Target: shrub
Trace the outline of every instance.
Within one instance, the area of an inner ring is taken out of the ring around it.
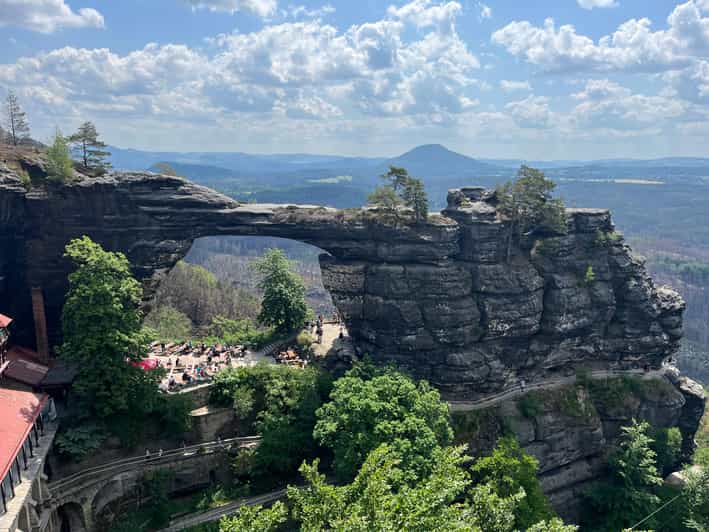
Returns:
[[[73,175],[73,165],[67,140],[58,129],[54,137],[52,145],[46,151],[47,162],[46,167],[48,179],[53,181],[64,182],[70,179]]]
[[[56,436],[55,444],[61,454],[75,461],[78,461],[100,448],[106,437],[106,433],[103,427],[97,424],[88,423],[77,427],[68,428]]]
[[[330,388],[329,378],[314,367],[303,369],[282,365],[259,364],[255,366],[229,369],[216,374],[210,400],[217,404],[234,406],[239,416],[250,424],[253,430],[263,437],[256,454],[255,467],[259,474],[292,474],[304,459],[314,457],[317,447],[313,439],[313,430],[316,420],[315,412],[322,403]]]
[[[591,285],[594,281],[595,283],[596,277],[593,268],[590,264],[589,264],[586,270],[584,278],[584,283],[587,285]]]
[[[543,408],[538,396],[534,392],[530,392],[518,400],[517,403],[518,408],[523,417],[530,419],[533,419],[543,412]]]

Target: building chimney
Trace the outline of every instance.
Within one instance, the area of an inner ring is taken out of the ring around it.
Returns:
[[[32,304],[35,329],[37,352],[44,363],[49,363],[49,343],[48,338],[44,299],[42,290],[38,287],[33,287],[31,292],[32,294]]]

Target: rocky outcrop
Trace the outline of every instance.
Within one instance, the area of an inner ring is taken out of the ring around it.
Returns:
[[[240,204],[222,195],[181,178],[144,173],[114,174],[64,185],[49,185],[26,193],[15,173],[0,165],[0,310],[16,317],[22,333],[31,331],[30,286],[43,287],[52,338],[58,339],[60,312],[70,265],[61,255],[69,239],[87,234],[110,250],[125,251],[149,296],[166,272],[188,251],[195,238],[213,235],[263,235],[297,239],[317,246],[326,252],[321,259],[324,283],[347,322],[356,346],[380,360],[393,360],[437,385],[449,398],[475,398],[506,387],[522,378],[530,381],[581,365],[600,368],[656,367],[677,349],[681,331],[683,300],[669,289],[655,287],[638,259],[615,231],[607,210],[569,209],[567,233],[530,235],[508,248],[508,226],[497,214],[495,193],[474,187],[451,191],[447,209],[419,225],[382,223],[375,212],[364,210],[338,210],[314,206]]]
[[[703,413],[705,399],[702,389],[682,379],[673,383],[665,378],[643,379],[635,378],[594,381],[585,385],[571,385],[540,392],[533,392],[523,397],[483,411],[455,412],[453,419],[458,442],[467,444],[474,455],[485,454],[493,448],[497,438],[503,435],[514,435],[524,449],[539,461],[539,480],[556,510],[567,520],[577,522],[582,493],[604,475],[608,457],[619,437],[623,426],[631,425],[633,419],[649,421],[652,431],[678,426],[683,434],[683,450],[694,445],[694,437]]]

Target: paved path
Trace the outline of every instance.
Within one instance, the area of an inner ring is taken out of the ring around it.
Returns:
[[[471,411],[488,408],[500,403],[536,390],[557,388],[563,386],[576,383],[576,375],[568,377],[561,377],[536,382],[525,385],[523,389],[519,384],[493,395],[489,395],[476,401],[449,401],[451,411]],[[666,376],[666,368],[658,370],[645,371],[641,369],[637,370],[603,370],[593,371],[589,373],[589,378],[598,379],[626,376],[640,376],[644,379],[649,379]]]
[[[269,504],[285,497],[286,493],[286,489],[282,489],[265,494],[243,499],[197,514],[193,514],[171,521],[169,526],[158,532],[176,532],[205,523],[215,521],[227,516],[234,514],[240,507],[245,506]]]

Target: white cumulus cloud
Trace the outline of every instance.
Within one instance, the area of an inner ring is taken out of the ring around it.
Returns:
[[[709,52],[709,17],[704,16],[704,0],[691,0],[677,6],[667,18],[668,29],[653,31],[651,21],[646,18],[628,20],[619,26],[615,32],[596,41],[587,36],[578,33],[574,25],[564,25],[557,27],[553,19],[548,18],[542,27],[536,26],[528,21],[514,21],[493,33],[491,41],[502,46],[511,54],[521,58],[547,72],[582,71],[637,71],[656,72],[686,67],[694,57],[706,56]]]
[[[261,17],[267,17],[275,13],[277,6],[277,0],[184,0],[195,9],[207,9],[211,11],[233,13],[240,11],[250,12]]]
[[[590,10],[594,8],[600,8],[617,7],[618,3],[614,0],[577,0],[578,5],[583,8]]]
[[[527,81],[501,80],[500,83],[500,87],[504,92],[525,91],[531,91],[531,84]]]
[[[82,28],[87,27],[104,28],[104,18],[97,10],[90,8],[81,8],[75,11],[63,0],[0,0],[0,26],[16,26],[43,33],[50,33],[63,28]]]
[[[209,40],[206,48],[195,48],[181,44],[151,44],[126,54],[107,49],[84,49],[70,46],[21,58],[10,64],[0,64],[0,85],[12,87],[36,113],[53,121],[63,118],[112,116],[132,119],[155,117],[176,121],[226,120],[246,124],[258,113],[262,124],[276,120],[282,128],[287,120],[326,119],[342,124],[360,120],[366,123],[372,118],[417,116],[421,123],[442,123],[475,107],[481,82],[474,76],[481,64],[455,30],[455,19],[461,11],[459,3],[415,0],[378,20],[356,24],[342,31],[318,18],[270,24],[251,32],[221,34]]]
[[[549,98],[541,96],[530,95],[530,96],[522,100],[509,103],[504,107],[518,126],[522,128],[541,129],[552,127],[552,112],[549,106]]]

